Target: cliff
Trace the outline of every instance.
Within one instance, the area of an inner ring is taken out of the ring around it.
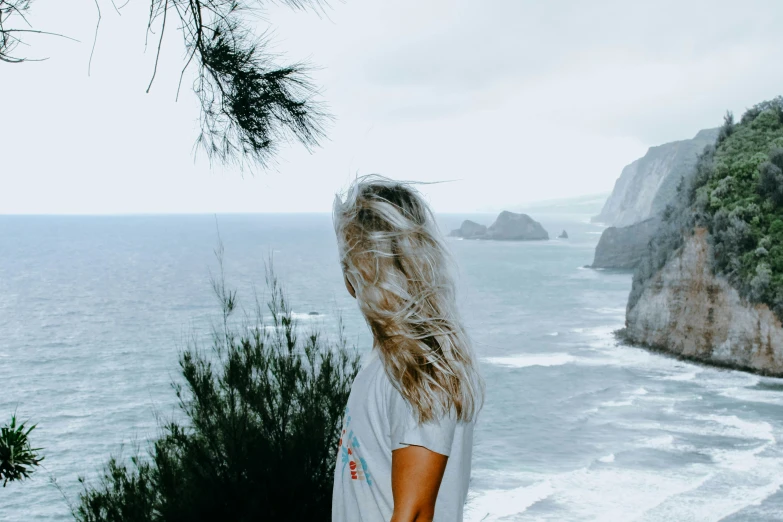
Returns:
[[[693,169],[699,155],[707,145],[713,145],[720,129],[708,129],[701,131],[692,139],[673,142],[650,148],[644,156],[624,168],[600,214],[592,218],[593,222],[605,223],[617,227],[629,226],[659,214],[671,203],[676,194],[676,189],[684,175]]]
[[[766,304],[753,304],[741,297],[738,291],[723,277],[714,275],[710,265],[712,254],[705,229],[699,227],[692,236],[686,238],[680,250],[666,262],[662,269],[646,282],[637,300],[630,302],[626,318],[626,335],[629,341],[652,348],[660,349],[684,357],[765,374],[783,376],[783,329],[781,322]]]
[[[639,223],[625,227],[611,227],[604,230],[595,251],[595,255],[592,267],[597,268],[624,269],[632,269],[639,265],[648,248],[648,244],[654,235],[660,223],[660,218],[651,218]]]
[[[680,356],[765,374],[783,376],[783,174],[783,96],[749,108],[738,123],[728,112],[714,145],[706,148],[662,216],[662,220],[635,272],[626,315],[626,336],[631,342],[667,351]]]

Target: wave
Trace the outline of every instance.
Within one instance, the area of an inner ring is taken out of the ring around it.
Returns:
[[[521,368],[535,366],[558,366],[568,364],[577,361],[575,357],[566,353],[540,353],[538,354],[521,354],[503,357],[487,357],[482,360],[488,363],[497,366],[516,368]]]
[[[665,376],[660,378],[661,380],[676,381],[693,381],[700,372],[701,374],[701,370],[694,370],[696,371],[674,374]]]
[[[600,307],[596,308],[588,307],[585,310],[593,312],[604,315],[620,315],[624,317],[626,312],[625,307]]]
[[[500,489],[486,490],[469,499],[466,505],[464,516],[465,522],[485,522],[496,521],[502,518],[522,513],[534,504],[551,496],[556,491],[547,480],[533,485],[504,490]]]
[[[320,319],[326,316],[325,314],[315,311],[309,312],[291,312],[291,318],[299,321],[303,320],[307,320]]]
[[[282,325],[278,326],[272,325],[249,325],[251,326],[247,326],[247,330],[250,331],[256,331],[262,329],[266,331],[274,331],[280,329],[284,328],[283,327]]]
[[[507,490],[491,489],[473,492],[466,507],[466,522],[511,520],[515,516],[526,512],[537,502],[547,499],[547,506],[536,513],[538,520],[608,521],[627,520],[650,522],[665,522],[676,520],[715,522],[751,506],[759,505],[783,486],[783,476],[780,472],[783,458],[766,456],[759,448],[734,450],[708,448],[710,462],[697,462],[681,466],[674,461],[664,474],[658,469],[641,469],[635,464],[625,468],[614,452],[597,458],[590,466],[563,473],[539,474],[535,483]],[[674,435],[662,435],[637,441],[637,446],[629,451],[646,448],[668,451],[695,451],[692,447],[677,444]],[[745,423],[729,416],[717,416],[714,422],[747,430]],[[519,480],[531,480],[522,474]]]
[[[704,479],[694,487],[675,495],[671,496],[659,505],[645,513],[639,520],[654,522],[662,522],[672,520],[693,520],[718,521],[751,507],[761,505],[764,500],[777,493],[783,485],[783,475],[779,472],[783,464],[783,459],[776,457],[761,456],[768,444],[748,450],[731,450],[711,448],[704,450],[711,458],[710,469],[703,465],[695,465],[692,470],[704,473]],[[756,519],[751,514],[747,520]]]
[[[722,433],[731,436],[737,436],[742,438],[764,440],[773,443],[776,441],[772,425],[765,421],[750,421],[742,419],[734,415],[726,415],[711,414],[707,415],[696,415],[691,418],[698,420],[717,424]]]
[[[708,415],[689,415],[680,417],[680,423],[667,423],[648,421],[619,422],[618,426],[642,433],[664,432],[665,437],[694,435],[698,437],[724,437],[755,442],[757,448],[762,441],[765,446],[776,442],[772,425],[765,421],[750,421],[739,418],[735,415],[726,415],[710,414]],[[644,442],[652,439],[644,438]],[[644,447],[649,447],[646,442]]]
[[[670,434],[666,434],[658,436],[645,438],[638,442],[640,447],[660,450],[665,451],[673,451],[679,448],[676,446],[674,436]]]
[[[761,390],[750,387],[735,387],[719,391],[718,395],[743,402],[747,402],[769,404],[783,406],[783,393],[769,390]]]
[[[604,402],[599,405],[601,407],[608,408],[618,407],[631,406],[635,402],[631,399],[622,401],[608,401]]]
[[[538,516],[532,520],[598,521],[637,520],[647,512],[673,496],[700,486],[705,479],[704,474],[696,472],[675,472],[663,474],[654,470],[626,469],[617,466],[612,456],[605,456],[601,465],[582,468],[567,472],[548,475],[535,484],[507,490],[492,489],[479,492],[469,500],[466,506],[466,522],[512,520],[514,516],[525,512],[536,503],[546,499],[554,509],[545,516]],[[669,520],[686,520],[675,517]],[[703,518],[687,520],[708,520]]]

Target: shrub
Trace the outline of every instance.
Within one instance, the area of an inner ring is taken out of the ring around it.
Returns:
[[[718,146],[723,142],[729,137],[733,134],[735,125],[733,113],[728,110],[724,117],[724,123],[719,132],[718,137],[716,142]]]
[[[29,478],[36,468],[44,458],[38,454],[41,448],[32,448],[29,439],[29,435],[37,427],[34,425],[27,428],[24,422],[17,424],[17,417],[13,415],[9,424],[4,425],[0,430],[0,479],[5,487],[8,482],[19,481]]]
[[[759,169],[760,173],[759,178],[758,191],[761,196],[769,199],[775,206],[779,206],[783,205],[783,170],[780,165],[783,161],[783,149],[776,149],[770,156],[770,161],[763,163]]]
[[[360,360],[355,350],[347,348],[343,335],[336,344],[329,344],[315,331],[299,339],[297,323],[274,274],[270,271],[266,280],[271,293],[268,305],[269,324],[263,324],[259,305],[252,325],[242,325],[232,319],[237,307],[236,292],[226,289],[222,276],[213,286],[222,308],[222,324],[214,329],[211,351],[203,351],[193,342],[179,358],[183,382],[173,385],[187,423],[171,421],[161,425],[161,435],[153,444],[147,457],[134,456],[127,464],[111,458],[98,485],[85,485],[73,515],[79,522],[170,522],[286,520],[330,521],[332,483],[341,418]]]
[[[772,278],[772,272],[768,264],[762,262],[757,265],[756,272],[750,282],[750,288],[749,297],[753,300],[758,301],[762,301],[766,299],[771,288]]]

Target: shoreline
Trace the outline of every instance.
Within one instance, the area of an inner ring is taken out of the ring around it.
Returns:
[[[678,360],[691,363],[700,366],[729,371],[738,371],[769,378],[783,379],[783,372],[774,372],[759,370],[754,368],[717,361],[707,358],[689,356],[675,353],[662,346],[650,345],[634,341],[627,336],[625,327],[611,332],[617,342],[632,347],[646,350],[650,352]]]

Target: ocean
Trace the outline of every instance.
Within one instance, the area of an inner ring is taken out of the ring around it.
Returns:
[[[589,223],[586,215],[552,213],[534,214],[554,238],[564,228],[571,238],[538,242],[448,241],[459,268],[460,305],[475,346],[487,384],[486,402],[477,429],[466,521],[783,521],[783,380],[696,365],[617,343],[612,333],[623,326],[631,273],[587,269],[603,227]],[[274,215],[130,216],[0,216],[0,424],[14,413],[37,424],[33,442],[44,449],[44,467],[31,480],[0,489],[0,521],[70,521],[68,502],[77,499],[80,474],[93,480],[110,455],[130,455],[158,432],[156,417],[177,414],[171,382],[178,380],[177,356],[191,339],[207,335],[218,310],[208,279],[217,269],[214,253],[219,235],[224,245],[226,282],[239,290],[240,304],[252,310],[254,295],[263,296],[265,265],[270,259],[287,292],[300,325],[335,336],[338,314],[343,317],[349,342],[364,352],[370,347],[369,333],[342,282],[329,214]],[[443,230],[456,229],[465,217],[490,225],[494,215],[440,215]]]

